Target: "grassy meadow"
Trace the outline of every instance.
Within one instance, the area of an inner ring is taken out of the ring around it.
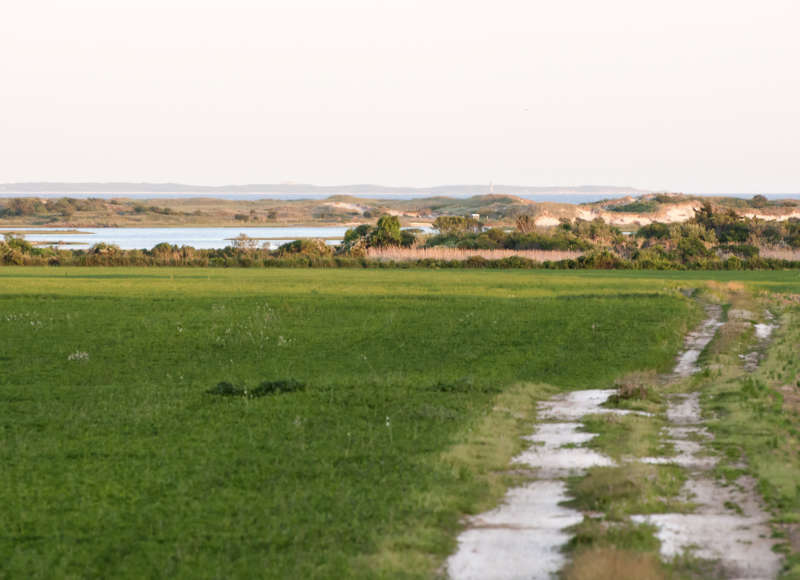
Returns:
[[[708,279],[744,279],[756,289],[798,288],[797,272],[600,272],[498,271],[0,268],[0,409],[0,577],[228,578],[233,577],[430,577],[452,549],[462,514],[476,511],[499,494],[491,466],[510,456],[517,441],[487,458],[486,449],[498,449],[498,400],[528,411],[514,425],[529,425],[535,398],[563,389],[609,387],[620,374],[641,369],[667,370],[687,331],[703,314],[678,291]],[[256,398],[222,396],[206,393],[222,381],[253,391],[261,382],[292,379],[305,388]]]

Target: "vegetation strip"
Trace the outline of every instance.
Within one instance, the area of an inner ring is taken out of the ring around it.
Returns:
[[[559,220],[551,219],[548,225],[537,225],[537,220],[530,214],[517,215],[514,231],[495,223],[491,226],[480,221],[479,217],[440,216],[432,223],[437,235],[423,235],[420,229],[402,229],[398,215],[383,214],[373,223],[363,223],[347,230],[341,244],[333,246],[320,239],[296,239],[272,251],[268,242],[259,246],[260,241],[268,238],[251,238],[244,234],[230,240],[232,244],[220,249],[197,249],[191,246],[160,243],[149,249],[123,250],[112,244],[101,242],[83,250],[38,247],[19,237],[8,234],[0,244],[0,264],[29,265],[156,265],[274,267],[392,267],[507,268],[598,269],[714,269],[721,270],[797,268],[800,262],[796,251],[800,244],[800,212],[790,219],[765,222],[754,215],[737,213],[733,208],[724,209],[707,202],[689,207],[683,223],[648,222],[630,235],[601,217],[591,220],[580,218]]]

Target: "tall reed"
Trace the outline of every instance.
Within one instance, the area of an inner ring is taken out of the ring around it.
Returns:
[[[367,258],[378,260],[407,261],[413,261],[425,259],[442,260],[457,260],[462,261],[476,256],[491,260],[496,260],[516,256],[540,262],[573,259],[580,257],[584,253],[577,251],[543,250],[521,250],[499,249],[477,250],[461,249],[445,247],[423,248],[409,248],[390,247],[386,248],[371,248],[367,250]]]

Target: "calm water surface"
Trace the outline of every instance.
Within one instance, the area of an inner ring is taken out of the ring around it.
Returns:
[[[299,238],[335,238],[326,242],[333,245],[340,242],[348,228],[344,227],[253,227],[231,228],[213,227],[179,228],[44,228],[50,233],[36,234],[25,234],[25,238],[30,241],[61,241],[70,243],[59,247],[83,249],[100,242],[117,245],[123,249],[150,249],[159,243],[164,242],[176,245],[186,245],[201,249],[223,248],[232,244],[231,239],[243,233],[252,238],[278,238],[260,243],[268,243],[272,248]],[[86,233],[58,235],[57,231],[76,229]],[[11,230],[16,228],[0,228],[0,232]],[[28,231],[34,228],[23,228]]]

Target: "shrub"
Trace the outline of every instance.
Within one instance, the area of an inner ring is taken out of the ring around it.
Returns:
[[[264,381],[257,387],[251,391],[248,392],[248,396],[252,398],[265,396],[268,395],[295,392],[304,390],[305,384],[290,378],[289,380],[269,381]]]
[[[333,252],[333,248],[320,239],[299,239],[280,246],[277,251],[277,255],[281,257],[286,256],[330,256]]]
[[[257,398],[272,395],[295,392],[304,390],[305,384],[293,379],[288,380],[268,381],[264,381],[252,390],[247,389],[247,387],[239,387],[229,382],[220,382],[214,387],[206,391],[207,394],[229,397]]]
[[[658,208],[658,202],[653,200],[649,201],[635,201],[627,204],[607,206],[606,209],[610,211],[617,212],[644,213],[648,213],[656,211]]]

